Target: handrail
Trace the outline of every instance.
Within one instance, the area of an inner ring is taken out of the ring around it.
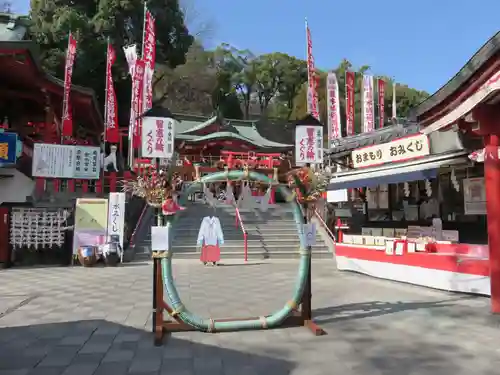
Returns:
[[[330,237],[335,241],[336,239],[335,235],[333,233],[330,229],[317,210],[316,208],[314,211],[315,215],[318,219],[322,225],[326,230]]]
[[[247,232],[245,229],[241,216],[240,212],[237,206],[235,204],[236,220],[236,227],[240,226],[241,229],[243,234],[244,242],[244,261],[247,262],[248,260],[248,245]]]
[[[135,237],[139,227],[140,227],[144,216],[148,208],[148,204],[145,202],[140,216],[137,222],[136,226],[133,231],[130,238],[128,247],[130,248],[130,247],[134,245]]]

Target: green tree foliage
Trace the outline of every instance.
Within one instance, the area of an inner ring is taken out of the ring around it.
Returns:
[[[73,83],[93,88],[101,101],[103,101],[105,80],[106,43],[108,37],[117,51],[117,62],[114,69],[114,77],[119,106],[120,122],[127,122],[128,112],[130,105],[130,79],[127,75],[126,61],[123,54],[119,52],[124,45],[136,43],[140,52],[142,42],[144,13],[142,0],[31,0],[31,11],[32,25],[30,29],[31,38],[40,44],[44,66],[48,71],[58,77],[63,78],[64,63],[68,34],[72,30],[78,41],[77,56],[73,76]],[[185,63],[185,55],[194,40],[184,23],[183,15],[177,0],[151,0],[147,2],[148,9],[154,14],[156,20],[157,50],[157,62],[171,68]],[[121,108],[127,108],[126,112]]]

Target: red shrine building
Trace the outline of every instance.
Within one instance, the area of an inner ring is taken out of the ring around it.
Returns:
[[[499,160],[500,140],[500,33],[497,33],[479,50],[455,76],[433,95],[418,107],[415,114],[417,121],[421,124],[423,133],[454,131],[464,134],[484,147],[478,150],[476,160],[484,164],[484,184],[486,196],[485,200],[489,251],[489,260],[491,291],[491,309],[493,313],[500,313],[500,164]]]
[[[491,296],[491,312],[500,314],[500,32],[485,44],[456,75],[435,93],[415,108],[407,123],[390,126],[367,133],[339,139],[337,146],[327,151],[327,160],[334,171],[328,187],[327,200],[335,206],[338,233],[335,253],[337,266],[340,270],[354,271],[385,279],[425,286],[443,290]]]

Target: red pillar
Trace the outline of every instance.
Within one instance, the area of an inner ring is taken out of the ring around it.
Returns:
[[[474,116],[480,123],[480,132],[483,136],[485,147],[485,161],[484,165],[487,214],[488,241],[489,249],[490,276],[491,294],[491,312],[495,314],[500,314],[500,164],[498,156],[498,149],[500,145],[500,106],[483,105],[474,110]]]
[[[498,148],[500,145],[500,140],[498,135],[493,135],[485,136],[485,181],[487,208],[487,220],[489,247],[491,294],[491,309],[492,313],[500,313],[500,165],[498,157]]]

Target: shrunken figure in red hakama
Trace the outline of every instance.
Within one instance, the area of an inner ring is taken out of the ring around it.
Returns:
[[[215,265],[220,261],[220,246],[224,244],[224,238],[220,222],[218,218],[214,216],[207,216],[203,218],[200,228],[197,240],[198,246],[201,246],[201,250],[200,261],[206,265],[208,263]]]

